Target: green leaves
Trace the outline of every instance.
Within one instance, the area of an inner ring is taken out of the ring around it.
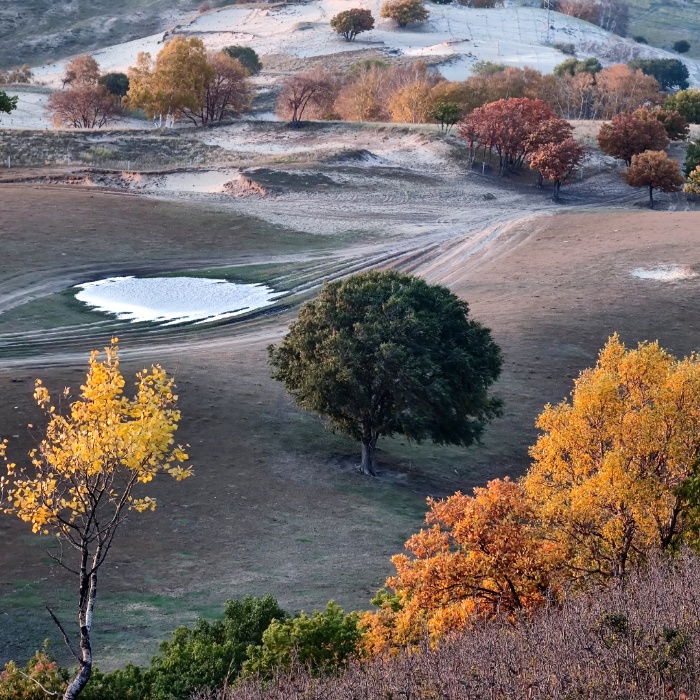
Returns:
[[[4,91],[0,91],[0,113],[6,113],[8,114],[15,110],[17,106],[18,96],[8,96]]]
[[[394,272],[369,272],[324,285],[317,299],[305,304],[282,344],[268,349],[274,378],[282,382],[300,407],[326,417],[331,427],[358,440],[374,440],[381,435],[402,434],[415,441],[429,440],[467,446],[480,437],[485,423],[499,413],[501,403],[487,394],[500,372],[501,354],[488,329],[468,318],[468,305],[445,288]]]

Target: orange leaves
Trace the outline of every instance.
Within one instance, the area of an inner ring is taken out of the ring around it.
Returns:
[[[490,481],[485,488],[476,488],[472,497],[458,493],[443,501],[428,500],[430,509],[426,517],[428,527],[409,539],[405,546],[410,555],[396,555],[392,560],[398,573],[387,581],[387,586],[395,592],[395,597],[379,597],[380,610],[373,617],[367,615],[363,621],[368,631],[368,648],[373,651],[417,642],[427,631],[433,639],[464,627],[479,618],[531,609],[543,604],[553,582],[551,578],[558,564],[555,548],[544,539],[533,510],[519,484],[506,479]]]

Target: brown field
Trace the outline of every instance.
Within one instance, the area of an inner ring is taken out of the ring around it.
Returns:
[[[591,208],[555,210],[542,199],[535,209],[522,205],[534,195],[513,190],[510,216],[498,216],[505,189],[493,207],[494,227],[468,228],[457,215],[445,217],[447,203],[405,205],[411,195],[404,193],[404,222],[389,221],[386,242],[368,239],[368,232],[345,221],[346,232],[328,236],[267,223],[288,206],[292,223],[317,206],[311,200],[262,200],[245,214],[224,206],[148,199],[96,190],[8,185],[0,187],[0,310],[13,319],[8,330],[0,323],[0,436],[11,438],[13,458],[20,460],[32,443],[25,424],[38,421],[31,399],[33,378],[40,376],[52,391],[79,384],[89,349],[104,345],[110,334],[87,326],[70,336],[57,319],[42,343],[20,339],[39,332],[49,316],[21,316],[21,301],[34,303],[77,282],[107,274],[201,268],[225,265],[367,255],[368,264],[398,266],[445,284],[470,302],[474,316],[490,326],[505,355],[505,370],[496,390],[505,401],[505,415],[491,426],[482,445],[466,450],[385,440],[380,445],[381,474],[372,482],[356,474],[357,446],[325,431],[320,421],[297,410],[267,372],[265,347],[280,338],[295,309],[195,333],[127,335],[122,344],[125,371],[130,374],[146,363],[159,362],[177,375],[183,418],[180,438],[188,443],[196,477],[182,484],[163,480],[153,486],[160,508],[125,525],[103,576],[95,627],[98,664],[105,669],[128,661],[145,662],[170,630],[200,614],[217,615],[227,597],[273,593],[289,609],[321,607],[331,597],[349,608],[363,608],[391,570],[389,558],[420,525],[426,496],[468,490],[492,477],[523,473],[535,435],[534,420],[544,404],[565,397],[577,372],[591,364],[608,335],[618,330],[626,343],[656,339],[679,356],[697,350],[700,321],[700,277],[675,283],[636,279],[629,275],[633,268],[679,263],[700,272],[697,212]],[[50,603],[65,617],[72,615],[73,582],[49,562],[43,541],[6,515],[0,519],[0,660],[25,657],[47,636],[60,653],[60,642],[43,608]],[[415,222],[420,207],[422,224],[400,237],[396,231]],[[455,201],[455,207],[472,208],[473,202]]]

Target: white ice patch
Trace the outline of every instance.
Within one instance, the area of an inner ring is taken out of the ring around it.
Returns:
[[[632,276],[642,279],[647,279],[671,282],[694,278],[698,275],[688,267],[677,265],[666,265],[653,268],[636,268],[631,272]]]
[[[114,314],[119,318],[135,322],[166,322],[170,324],[219,320],[237,315],[272,304],[281,295],[265,285],[232,283],[225,280],[186,277],[138,278],[130,276],[110,278],[75,286],[80,290],[75,297],[97,311]]]

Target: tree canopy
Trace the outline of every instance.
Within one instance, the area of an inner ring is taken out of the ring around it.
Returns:
[[[263,66],[256,51],[250,47],[238,45],[223,48],[223,52],[232,58],[237,58],[246,69],[250,75],[254,75],[260,72]]]
[[[353,41],[358,34],[370,30],[374,28],[374,19],[370,10],[358,8],[351,8],[353,9],[343,11],[334,16],[330,21],[330,25],[336,33],[340,34],[348,41]]]
[[[487,327],[469,318],[469,307],[443,286],[431,285],[418,278],[391,272],[364,272],[341,281],[324,284],[317,298],[305,304],[282,344],[268,348],[274,378],[282,382],[300,407],[327,418],[331,428],[362,442],[362,472],[375,474],[375,448],[379,437],[401,434],[412,440],[468,446],[480,437],[487,422],[500,413],[500,401],[489,394],[489,388],[500,374],[501,354]]]
[[[689,73],[685,64],[680,59],[634,59],[627,64],[634,70],[640,70],[645,74],[653,77],[657,80],[664,91],[675,90],[683,90],[689,88]]]
[[[0,113],[6,113],[8,114],[15,110],[17,106],[18,98],[17,96],[9,96],[5,91],[0,91]]]
[[[392,19],[396,22],[399,27],[404,27],[411,23],[425,22],[429,16],[429,12],[421,0],[387,0],[383,4],[380,11],[381,17]]]
[[[649,150],[662,150],[668,146],[669,140],[666,130],[661,122],[655,119],[640,118],[631,114],[620,114],[613,118],[610,123],[606,123],[601,126],[597,139],[601,149],[605,153],[622,160],[629,166],[634,156]]]
[[[650,150],[632,157],[631,165],[624,175],[625,180],[631,187],[648,188],[649,196],[649,204],[652,209],[654,205],[653,193],[656,189],[666,193],[681,192],[684,181],[678,161],[669,158],[665,151],[654,151]]]
[[[669,96],[664,105],[666,109],[674,110],[680,113],[686,120],[692,124],[700,124],[700,90],[696,89],[686,89],[678,92],[674,95]]]

